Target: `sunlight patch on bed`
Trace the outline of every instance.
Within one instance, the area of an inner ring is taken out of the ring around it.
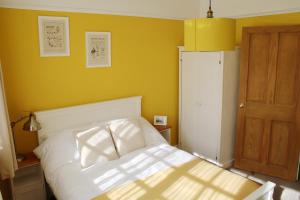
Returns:
[[[212,189],[213,188],[206,187],[203,191],[202,190],[197,198],[198,199],[217,199],[215,198],[219,196],[221,195],[220,194]],[[224,198],[217,198],[218,199],[223,199],[221,200],[225,199],[224,200],[228,198],[225,195]],[[224,195],[222,194],[221,194],[222,197]]]
[[[181,177],[167,189],[161,195],[167,199],[178,200],[190,199],[194,199],[199,191],[204,187],[203,185],[186,177]]]
[[[94,178],[94,183],[97,184],[105,180],[114,176],[119,173],[121,172],[115,168],[113,169],[112,169],[108,171],[101,176],[96,178],[95,180]]]
[[[148,166],[149,166],[154,163],[155,160],[152,158],[147,158],[147,159],[140,163],[135,166],[135,167],[126,171],[129,173],[131,173],[139,169],[144,169]]]
[[[149,164],[148,168],[145,167],[140,173],[135,176],[137,177],[135,178],[142,179],[146,176],[144,175],[152,175],[156,173],[158,168],[159,169],[164,170],[168,168],[169,166],[164,163],[165,162],[160,161],[156,161],[156,162],[151,164],[150,166]],[[140,170],[142,169],[137,169]]]
[[[88,155],[92,153],[92,150],[86,146],[83,146],[81,150],[81,153],[82,157],[81,155],[82,159],[81,162],[85,163],[87,159]]]
[[[125,187],[122,187],[117,189],[112,192],[108,192],[107,197],[110,199],[127,200],[131,200],[138,199],[143,196],[146,192],[143,188],[134,183],[130,184]]]
[[[222,169],[217,167],[212,167],[212,164],[204,161],[199,163],[189,170],[188,173],[202,180],[207,182],[213,179],[216,175],[222,171]]]
[[[101,183],[98,184],[98,188],[102,189],[100,190],[105,190],[114,185],[115,185],[115,183],[119,181],[124,178],[125,178],[125,175],[121,173],[116,175],[113,178],[109,179],[108,178],[105,182]]]
[[[167,153],[169,152],[165,149],[161,148],[162,145],[159,145],[159,149],[158,146],[153,147],[146,150],[145,152],[149,155],[153,156],[157,156],[161,154],[163,151],[163,153]],[[168,154],[164,154],[162,155],[166,155]]]
[[[183,156],[182,155],[180,152],[176,151],[174,152],[169,152],[169,154],[167,156],[163,156],[163,161],[170,166],[180,166],[181,164],[192,160],[196,158],[191,157]]]
[[[88,133],[92,131],[94,131],[100,127],[96,126],[91,128],[90,128],[84,131],[79,132],[75,135],[78,137],[81,137]]]
[[[202,191],[201,191],[197,199],[212,199],[212,195],[214,194],[214,190],[210,188],[206,188]]]
[[[167,177],[175,171],[174,169],[170,168],[170,169],[165,171],[164,173],[160,173],[159,176],[150,176],[150,177],[146,179],[144,183],[150,187],[152,188],[163,182]]]
[[[202,199],[219,200],[233,200],[236,198],[227,195],[225,194],[221,191],[215,190],[215,191],[211,189],[206,189],[199,197],[198,199]],[[207,193],[205,192],[208,191]],[[207,195],[204,195],[205,194]]]
[[[107,140],[107,135],[105,133],[108,131],[106,130],[101,130],[96,133],[98,134],[95,134],[88,138],[86,142],[87,144],[94,147],[100,144],[106,140]]]
[[[216,177],[213,181],[212,184],[217,187],[222,189],[223,191],[228,193],[232,195],[237,195],[243,186],[247,181],[247,179],[245,179],[242,177],[235,175],[237,176],[233,176],[230,172],[224,171]]]
[[[150,156],[145,155],[147,154],[142,153],[140,154],[137,156],[136,156],[129,161],[125,163],[120,165],[122,167],[120,168],[126,169],[132,167],[133,167],[137,164],[142,162],[148,158]]]
[[[122,138],[126,136],[127,136],[126,139],[129,136],[130,137],[134,134],[138,132],[140,129],[132,124],[128,124],[128,122],[124,124],[125,128],[123,127],[122,126],[122,130],[119,134],[120,137]],[[130,139],[129,137],[128,139]]]

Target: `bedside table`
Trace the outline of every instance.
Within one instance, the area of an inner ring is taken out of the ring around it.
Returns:
[[[167,141],[170,145],[171,143],[171,126],[167,125],[166,126],[160,125],[153,125],[161,134]]]
[[[18,167],[19,167],[15,174],[15,176],[11,181],[12,195],[14,200],[27,200],[31,199],[40,200],[45,200],[46,198],[46,194],[44,178],[43,172],[40,163],[39,159],[32,153],[28,153],[23,161],[19,162],[18,163]]]

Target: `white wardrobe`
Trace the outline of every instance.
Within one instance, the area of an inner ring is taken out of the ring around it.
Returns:
[[[179,59],[180,75],[179,80],[180,84],[179,99],[179,144],[182,149],[204,158],[223,167],[228,167],[232,163],[234,155],[234,146],[236,123],[237,104],[238,97],[239,73],[238,50],[234,51],[206,52],[185,52],[180,47]]]

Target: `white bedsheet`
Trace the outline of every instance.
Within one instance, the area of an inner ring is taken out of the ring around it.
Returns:
[[[172,166],[178,166],[196,158],[188,153],[166,144],[159,144],[161,145],[147,147],[133,152],[126,155],[117,160],[112,161],[104,165],[95,165],[82,171],[79,161],[65,165],[55,170],[55,173],[51,173],[51,177],[47,176],[47,172],[45,172],[47,180],[51,187],[57,199],[62,200],[85,200],[90,199],[107,191],[116,186],[132,181],[145,178],[159,171],[164,170]]]

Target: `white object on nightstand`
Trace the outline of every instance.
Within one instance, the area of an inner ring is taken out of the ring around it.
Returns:
[[[16,172],[15,176],[11,181],[12,195],[14,200],[26,200],[30,199],[41,200],[45,200],[46,198],[46,193],[44,179],[43,172],[41,168],[39,160],[32,154],[34,153],[31,153],[26,156],[26,159],[21,162],[18,163],[19,168]]]

